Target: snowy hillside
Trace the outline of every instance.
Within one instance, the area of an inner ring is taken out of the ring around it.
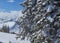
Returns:
[[[9,26],[10,30],[10,32],[13,32],[18,33],[19,32],[19,28],[18,30],[19,26],[15,23],[17,22],[15,22],[18,18],[19,17],[23,15],[21,12],[22,11],[12,11],[8,12],[3,12],[5,13],[1,12],[0,13],[0,29],[4,26],[2,25],[6,25]]]
[[[19,32],[19,25],[17,25],[15,21],[19,18],[17,17],[23,16],[20,14],[22,14],[20,10],[17,15],[16,11],[15,10],[13,15],[12,12],[7,13],[9,12],[4,12],[3,15],[1,11],[0,18],[0,30],[3,26],[4,25],[9,26],[10,32],[20,33]],[[17,41],[16,39],[16,35],[14,34],[12,34],[0,32],[0,43],[2,42],[3,43],[10,43],[8,42],[15,43],[31,43],[27,40],[20,40],[20,37]]]
[[[5,23],[0,23],[0,27],[1,29],[3,25],[6,25],[10,27],[8,28],[12,28],[15,24],[15,22],[3,22]]]
[[[23,15],[21,11],[12,11],[8,12],[0,12],[0,22],[12,21],[17,19],[19,17]]]
[[[0,23],[0,29],[2,29],[3,25],[9,26],[9,31],[12,32],[19,33],[19,25],[17,25],[14,21],[10,21],[8,22]]]
[[[20,38],[16,40],[16,35],[15,34],[11,34],[0,32],[0,42],[5,43],[9,43],[9,41],[12,43],[30,43],[30,41],[25,39],[26,40],[20,40]]]
[[[4,25],[9,26],[10,30],[10,32],[20,33],[19,32],[19,26],[20,25],[16,24],[16,21],[15,23],[16,19],[21,15],[13,14],[12,15],[6,14],[5,17],[3,13],[1,16],[0,14],[0,30],[3,26]],[[0,43],[10,43],[8,42],[15,43],[30,43],[29,40],[25,39],[26,40],[21,40],[20,38],[16,40],[16,36],[17,37],[15,34],[11,34],[2,32],[0,32]],[[21,13],[20,12],[20,14],[21,14]]]

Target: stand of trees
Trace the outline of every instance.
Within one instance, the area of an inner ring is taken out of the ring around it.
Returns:
[[[3,25],[3,26],[0,30],[0,32],[4,32],[9,33],[9,26]]]

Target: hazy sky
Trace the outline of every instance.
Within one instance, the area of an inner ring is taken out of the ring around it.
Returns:
[[[23,7],[20,5],[18,5],[24,1],[25,0],[0,0],[0,18],[4,18],[8,19],[9,18],[16,18],[23,15],[21,11],[22,9],[23,11]]]
[[[22,10],[23,7],[19,5],[19,4],[23,2],[23,0],[0,0],[0,11],[17,11]]]

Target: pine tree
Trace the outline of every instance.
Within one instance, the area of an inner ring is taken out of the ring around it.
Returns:
[[[25,6],[25,8],[22,13],[25,14],[22,18],[22,21],[20,21],[20,28],[23,28],[21,29],[22,31],[20,33],[20,37],[21,35],[23,40],[26,36],[30,39],[31,43],[60,43],[59,41],[60,39],[60,3],[59,5],[60,1],[60,0],[26,0],[21,4],[24,8]]]
[[[6,32],[9,33],[9,26],[3,25],[2,30],[2,32]]]

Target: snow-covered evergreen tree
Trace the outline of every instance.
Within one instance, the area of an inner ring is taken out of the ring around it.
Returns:
[[[21,21],[20,22],[20,26],[21,30],[20,33],[20,37],[21,35],[23,40],[25,37],[29,37],[27,38],[30,39],[31,43],[60,43],[59,41],[60,39],[60,0],[26,0],[21,4],[24,8],[25,7],[22,13],[25,15],[21,18],[23,20]]]

